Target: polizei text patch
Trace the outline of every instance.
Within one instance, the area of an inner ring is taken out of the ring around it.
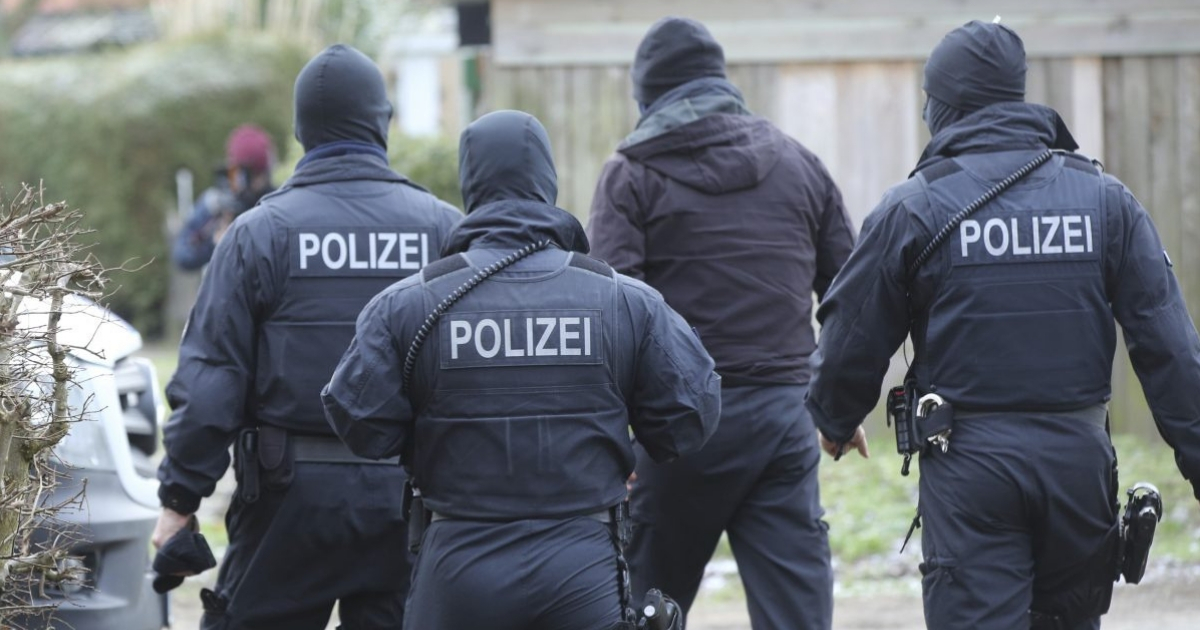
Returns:
[[[1045,210],[1018,212],[999,212],[989,217],[974,217],[964,220],[959,226],[949,247],[953,265],[974,265],[1001,262],[1051,262],[1098,259],[1102,241],[1098,213],[1095,209],[1071,209],[1067,210]]]
[[[539,310],[535,311],[515,311],[450,313],[440,321],[440,355],[442,368],[489,367],[568,364],[596,364],[602,362],[601,310]]]
[[[419,228],[381,231],[377,228],[320,228],[307,230],[294,229],[289,231],[291,276],[382,276],[403,277],[413,274],[428,264],[437,254],[429,249],[436,241],[427,229]]]

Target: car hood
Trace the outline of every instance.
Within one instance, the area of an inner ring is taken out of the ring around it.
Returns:
[[[112,367],[116,362],[134,353],[142,347],[142,336],[127,322],[108,309],[85,297],[69,294],[64,300],[62,317],[59,324],[59,341],[70,348],[69,353],[76,360]],[[49,300],[27,297],[21,302],[19,320],[21,328],[36,334],[44,333],[48,324]]]

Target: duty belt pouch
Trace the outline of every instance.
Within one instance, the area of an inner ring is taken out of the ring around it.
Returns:
[[[288,431],[279,427],[263,426],[259,428],[258,462],[261,468],[261,479],[263,487],[272,491],[278,492],[288,489],[294,478],[294,458],[292,452],[292,443]]]
[[[931,443],[931,438],[941,435],[949,435],[953,428],[954,420],[954,413],[953,406],[947,402],[932,408],[928,414],[918,420],[918,431],[922,449],[927,451]]]
[[[414,484],[411,478],[405,481],[402,502],[402,508],[408,519],[408,545],[410,553],[415,555],[419,553],[424,534],[432,519],[432,513],[426,509],[419,489]]]
[[[235,475],[238,486],[238,496],[244,503],[251,504],[257,502],[261,491],[258,458],[258,428],[243,429],[238,435],[235,447],[235,455],[234,459]]]

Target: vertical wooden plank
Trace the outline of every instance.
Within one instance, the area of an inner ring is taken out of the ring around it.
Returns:
[[[1104,130],[1104,152],[1098,157],[1104,162],[1106,169],[1119,177],[1126,161],[1124,152],[1117,149],[1123,143],[1125,118],[1121,115],[1124,83],[1124,74],[1120,59],[1107,58],[1102,60],[1102,83]],[[1129,409],[1128,405],[1130,376],[1132,372],[1129,358],[1125,346],[1123,335],[1119,334],[1114,360],[1112,381],[1112,398],[1109,405],[1113,431],[1123,431],[1128,427]]]
[[[840,186],[846,186],[838,167],[839,144],[837,130],[839,116],[836,67],[832,64],[795,64],[781,68],[781,79],[776,98],[777,122],[784,132],[796,139],[821,158]]]
[[[1047,59],[1033,58],[1027,60],[1026,89],[1026,102],[1048,104],[1049,90],[1048,86],[1049,80],[1049,65]]]
[[[1101,159],[1104,154],[1104,119],[1102,65],[1101,59],[1096,57],[1084,57],[1071,60],[1073,68],[1071,79],[1072,100],[1070,128],[1080,147],[1080,151],[1088,156]]]
[[[567,188],[570,192],[569,205],[565,207],[581,220],[585,219],[597,173],[593,172],[595,159],[593,150],[597,95],[594,89],[593,72],[591,68],[576,67],[572,69],[571,92],[572,96],[570,116],[575,122],[570,145],[570,170],[567,174]]]
[[[1181,258],[1183,246],[1180,207],[1180,189],[1181,175],[1179,161],[1177,114],[1177,65],[1175,57],[1156,57],[1149,61],[1150,100],[1148,137],[1149,143],[1149,180],[1152,193],[1152,205],[1147,207],[1154,219],[1164,245],[1172,258]]]
[[[1195,176],[1200,173],[1200,55],[1190,55],[1178,58],[1177,108],[1178,162],[1182,177],[1180,202],[1183,248],[1180,256],[1176,258],[1176,274],[1182,286],[1194,319],[1200,315],[1200,233],[1200,177]]]

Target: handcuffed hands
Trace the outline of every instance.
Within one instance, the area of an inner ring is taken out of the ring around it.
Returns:
[[[836,459],[837,458],[853,449],[858,451],[861,457],[865,458],[869,458],[868,442],[864,429],[861,425],[856,429],[852,438],[847,442],[840,445],[840,453],[838,444],[827,439],[824,434],[818,431],[821,448],[828,454]]]

